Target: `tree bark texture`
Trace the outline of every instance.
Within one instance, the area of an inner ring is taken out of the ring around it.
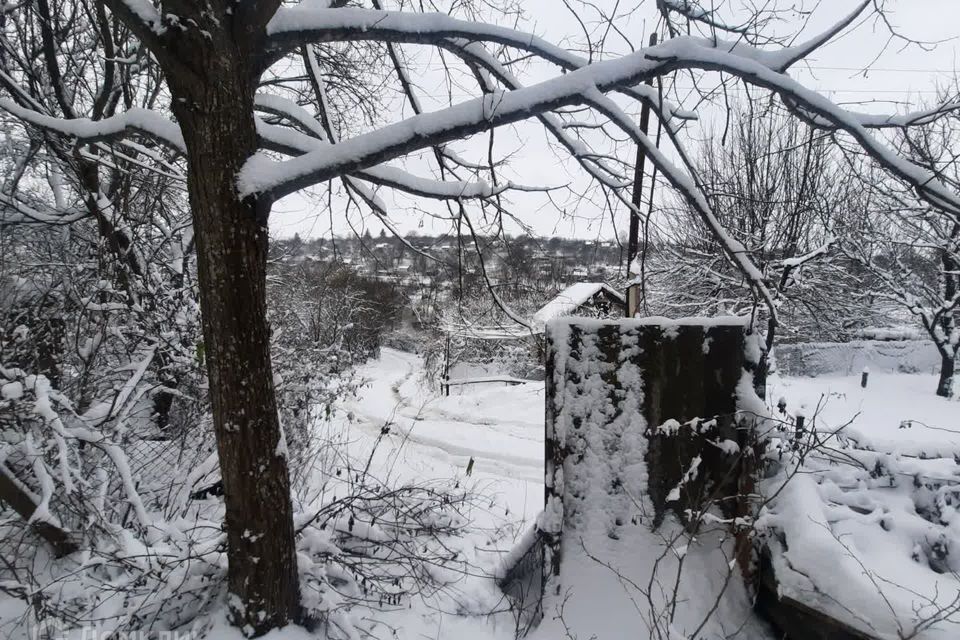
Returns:
[[[958,295],[960,287],[960,262],[957,258],[957,252],[960,247],[960,223],[955,223],[951,231],[950,236],[952,246],[941,252],[941,259],[944,300],[954,300]],[[941,354],[942,363],[936,395],[948,398],[952,397],[957,354],[957,346],[950,344],[942,344],[938,343],[938,348]],[[956,328],[958,309],[954,308],[945,311],[940,319],[939,328],[943,336],[947,341]]]
[[[228,45],[214,43],[207,51],[200,50],[193,65],[196,75],[186,74],[170,82],[174,109],[186,140],[189,166],[188,185],[196,242],[205,353],[226,510],[230,602],[233,621],[250,637],[296,620],[299,613],[299,592],[287,458],[277,408],[270,357],[270,332],[266,317],[267,216],[271,203],[251,197],[240,201],[235,180],[241,166],[257,149],[253,102],[255,78],[243,64],[243,52],[233,49]]]
[[[952,397],[956,365],[956,357],[944,349],[941,349],[941,366],[936,395],[948,398]]]

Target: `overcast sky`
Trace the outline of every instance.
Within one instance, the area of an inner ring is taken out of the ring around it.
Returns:
[[[890,20],[899,34],[931,44],[919,47],[891,37],[888,28],[872,18],[815,53],[805,66],[794,67],[790,75],[841,103],[855,103],[858,110],[882,112],[900,111],[935,98],[936,86],[948,84],[958,66],[958,37],[960,33],[960,0],[887,0]],[[589,202],[579,201],[570,191],[553,191],[552,200],[541,194],[519,194],[509,197],[511,210],[538,234],[603,239],[614,237],[614,225],[625,226],[627,212],[621,209],[613,222]],[[494,139],[500,155],[510,154],[509,177],[516,182],[531,185],[569,186],[575,191],[587,183],[575,164],[550,148],[540,123],[534,121],[498,131]],[[368,228],[376,235],[382,225],[368,216],[352,215],[350,224],[344,221],[343,202],[333,201],[333,217],[327,205],[297,194],[276,203],[271,222],[272,233],[282,237],[298,233],[305,237],[330,234],[331,226],[338,235]],[[520,27],[560,44],[573,47],[582,40],[578,25],[561,0],[523,0],[527,21]],[[439,109],[451,95],[455,103],[475,96],[468,85],[461,88],[445,84],[438,53],[423,47],[405,47],[404,54],[417,61],[411,73],[429,108]],[[402,232],[440,233],[450,230],[442,208],[426,205],[428,216],[416,209],[423,203],[382,194],[391,206],[393,223]],[[645,42],[655,22],[654,2],[595,1],[607,11],[620,6],[616,26],[635,43]],[[806,8],[814,10],[803,34],[812,35],[851,10],[858,3],[851,0],[823,0],[817,8],[809,1]],[[689,138],[696,139],[723,117],[719,106],[701,109],[699,123],[690,127]],[[486,135],[454,145],[465,154],[481,160],[486,152]],[[797,33],[804,25],[804,17],[794,11],[775,27],[780,34]],[[528,67],[523,81],[543,80],[557,71],[548,64],[534,64]],[[425,175],[430,172],[426,159],[411,158],[402,165]],[[610,56],[627,51],[624,41],[610,37]],[[730,91],[732,97],[743,96],[742,86]],[[686,90],[689,80],[677,80],[680,91]],[[396,116],[400,117],[402,105],[396,100]],[[386,58],[370,64],[388,65]],[[636,4],[640,6],[628,11],[623,7]],[[591,16],[583,15],[589,26]]]

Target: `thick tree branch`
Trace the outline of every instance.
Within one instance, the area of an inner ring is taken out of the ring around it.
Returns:
[[[377,166],[353,172],[351,176],[379,185],[396,189],[417,196],[441,200],[477,199],[491,197],[514,187],[511,183],[505,183],[494,187],[484,181],[471,182],[455,180],[442,181],[419,177],[397,168],[388,166]],[[262,146],[268,149],[294,156],[334,149],[333,145],[287,128],[270,125],[258,120],[257,127]]]

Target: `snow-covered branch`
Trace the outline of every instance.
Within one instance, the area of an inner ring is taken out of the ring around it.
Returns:
[[[63,211],[45,207],[41,209],[27,204],[16,198],[0,193],[0,202],[5,210],[0,215],[0,225],[9,224],[31,223],[60,225],[74,222],[88,215],[86,211],[77,209],[63,210]]]
[[[327,9],[297,6],[280,8],[266,27],[273,46],[281,49],[305,42],[328,42],[358,40],[435,44],[442,39],[460,39],[492,43],[520,49],[564,68],[583,66],[586,61],[540,37],[511,28],[474,21],[460,20],[441,13],[419,13],[395,11],[379,11],[357,8]],[[846,28],[870,2],[866,0],[854,12],[802,45],[771,50],[762,49],[739,40],[735,41],[682,37],[673,40],[698,42],[707,46],[759,61],[781,73],[820,47]]]
[[[871,128],[919,123],[933,116],[930,112],[899,117],[864,115],[848,111],[785,75],[783,71],[816,47],[811,43],[769,51],[746,44],[690,37],[678,37],[618,59],[596,62],[584,67],[581,60],[535,36],[497,26],[457,20],[447,16],[347,9],[337,10],[286,8],[279,10],[267,29],[275,38],[299,41],[373,40],[439,43],[445,39],[483,40],[520,48],[567,69],[579,68],[563,76],[505,94],[495,94],[448,108],[438,113],[419,116],[341,144],[355,147],[316,163],[304,158],[288,163],[287,178],[295,183],[309,184],[336,175],[338,166],[379,162],[415,150],[530,117],[546,110],[582,103],[581,94],[587,89],[640,91],[637,87],[642,80],[682,69],[724,71],[780,94],[787,104],[817,116],[815,124],[845,130],[888,170],[908,181],[940,205],[960,211],[960,198],[937,181],[935,175],[899,156],[866,131]],[[820,46],[855,18],[862,8],[810,41]],[[404,135],[400,133],[400,127],[409,127]]]
[[[414,195],[435,199],[464,199],[487,198],[512,188],[510,182],[495,187],[484,181],[469,182],[456,180],[435,180],[414,175],[395,167],[381,165],[351,172],[351,176],[382,186],[390,187]],[[257,125],[261,143],[265,148],[293,155],[316,153],[333,153],[337,146],[287,128],[271,125],[258,120]],[[242,173],[238,186],[242,193],[258,193],[270,191],[275,197],[281,197],[293,191],[272,190],[269,171],[260,176],[254,171],[248,182]]]
[[[114,140],[133,133],[144,134],[181,153],[186,153],[186,146],[179,126],[155,111],[135,107],[114,116],[97,121],[86,118],[66,119],[54,117],[22,107],[10,99],[0,99],[0,107],[25,122],[37,127],[86,142],[92,142]]]
[[[592,106],[606,115],[631,136],[636,144],[641,147],[653,163],[696,210],[730,258],[764,300],[772,315],[776,315],[776,308],[771,294],[765,285],[762,272],[753,264],[744,245],[728,234],[716,217],[705,196],[693,179],[670,161],[664,154],[617,105],[612,99],[598,91],[594,91],[586,96]]]
[[[335,10],[298,7],[281,8],[267,27],[275,46],[284,49],[299,43],[382,40],[392,43],[425,43],[442,47],[459,56],[462,50],[470,49],[466,61],[478,57],[493,57],[483,53],[482,41],[510,46],[532,54],[556,65],[563,70],[570,71],[589,65],[590,61],[540,37],[514,29],[453,18],[444,14],[377,11],[350,8]],[[640,101],[664,103],[662,109],[668,119],[696,120],[696,114],[682,109],[664,100],[652,87],[638,84],[620,89],[627,95]]]
[[[779,262],[780,267],[786,270],[791,270],[796,269],[811,261],[828,253],[831,246],[837,242],[837,238],[831,236],[821,245],[803,255],[785,259]]]
[[[150,0],[107,0],[107,4],[116,12],[120,13],[132,27],[142,27],[138,31],[146,29],[156,35],[162,35],[166,30],[160,13]]]
[[[259,93],[255,97],[255,106],[258,110],[280,116],[299,126],[306,133],[322,141],[327,140],[327,136],[321,123],[304,108],[291,100],[273,94]]]

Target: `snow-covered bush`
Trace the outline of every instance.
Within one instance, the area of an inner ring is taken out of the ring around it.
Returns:
[[[9,512],[0,513],[0,551],[5,561],[0,570],[3,591],[24,601],[19,615],[0,619],[0,628],[6,637],[25,637],[39,620],[56,620],[66,628],[97,628],[102,634],[177,630],[203,637],[222,613],[226,596],[226,562],[222,504],[215,492],[198,495],[194,489],[216,477],[216,458],[209,440],[147,440],[125,429],[124,419],[145,401],[134,392],[148,367],[146,361],[129,375],[128,394],[118,400],[116,417],[94,422],[74,412],[70,400],[54,389],[45,377],[0,367],[0,461],[37,506],[29,520]],[[378,479],[369,460],[352,460],[346,452],[346,439],[325,437],[322,429],[314,429],[296,460],[295,504],[303,604],[311,618],[324,625],[330,638],[351,638],[366,625],[367,614],[353,615],[354,609],[406,608],[412,598],[433,598],[451,587],[471,568],[467,558],[451,552],[450,541],[466,533],[479,497],[467,488],[447,482],[397,484]],[[66,532],[72,547],[63,559],[38,533],[38,523],[46,523]]]
[[[81,220],[68,229],[44,226],[0,229],[4,250],[0,255],[0,389],[0,471],[27,505],[22,514],[11,507],[5,495],[0,503],[0,579],[6,593],[22,600],[23,608],[14,619],[4,614],[2,636],[27,633],[32,620],[58,620],[70,628],[100,624],[102,632],[204,628],[211,612],[222,610],[226,567],[219,468],[206,387],[206,351],[201,331],[195,271],[191,266],[189,227],[180,228],[184,236],[150,236],[144,226],[142,241],[156,243],[149,261],[136,252],[135,267],[102,248],[94,225]],[[357,386],[351,368],[374,352],[391,315],[375,316],[370,300],[391,300],[376,287],[364,290],[349,278],[338,287],[318,287],[320,298],[311,300],[304,289],[290,288],[306,305],[321,299],[329,316],[314,316],[308,333],[288,315],[276,317],[273,345],[279,411],[290,435],[291,473],[299,491],[309,480],[317,447],[309,431],[315,421],[330,418],[335,402]],[[332,316],[339,324],[323,324]]]
[[[371,464],[377,447],[366,460],[353,460],[343,454],[343,445],[331,447],[328,441],[323,454],[314,459],[311,476],[295,502],[306,506],[295,515],[304,606],[311,618],[320,621],[330,638],[353,638],[356,632],[368,633],[377,626],[376,612],[408,608],[416,598],[436,604],[438,598],[456,597],[456,584],[475,570],[468,555],[458,552],[462,540],[472,528],[474,510],[481,509],[484,498],[458,481],[429,481],[404,485],[383,480]],[[390,432],[385,426],[381,439]]]
[[[886,448],[876,450],[847,431],[848,425],[826,431],[818,429],[816,413],[802,419],[783,410],[767,449],[768,476],[759,487],[764,500],[754,529],[757,540],[776,575],[779,598],[797,601],[860,631],[879,637],[945,639],[954,637],[956,625],[960,623],[960,523],[960,457],[941,451],[917,455],[911,451]]]
[[[128,625],[131,618],[160,611],[150,602],[159,584],[149,584],[145,576],[161,571],[171,559],[188,557],[194,535],[206,525],[195,518],[183,520],[189,508],[189,481],[209,468],[212,453],[197,441],[148,440],[138,433],[136,416],[148,410],[144,379],[154,353],[146,353],[120,388],[109,409],[99,404],[84,414],[78,413],[70,399],[52,387],[46,376],[31,374],[15,368],[0,368],[0,438],[2,471],[32,505],[32,513],[2,512],[0,552],[6,561],[0,571],[9,590],[27,601],[35,618],[80,623],[101,617],[105,624]],[[67,545],[51,545],[50,528],[63,532]],[[118,600],[115,593],[123,584],[129,587]],[[66,553],[67,557],[53,563],[53,556]]]
[[[383,338],[398,322],[403,298],[392,285],[360,277],[344,265],[314,262],[288,263],[278,261],[268,282],[268,300],[270,307],[272,361],[280,411],[289,448],[295,457],[308,448],[314,421],[329,419],[334,411],[336,400],[354,392],[359,381],[354,379],[352,372],[355,366],[378,354]],[[294,463],[292,472],[298,474],[298,465]]]

